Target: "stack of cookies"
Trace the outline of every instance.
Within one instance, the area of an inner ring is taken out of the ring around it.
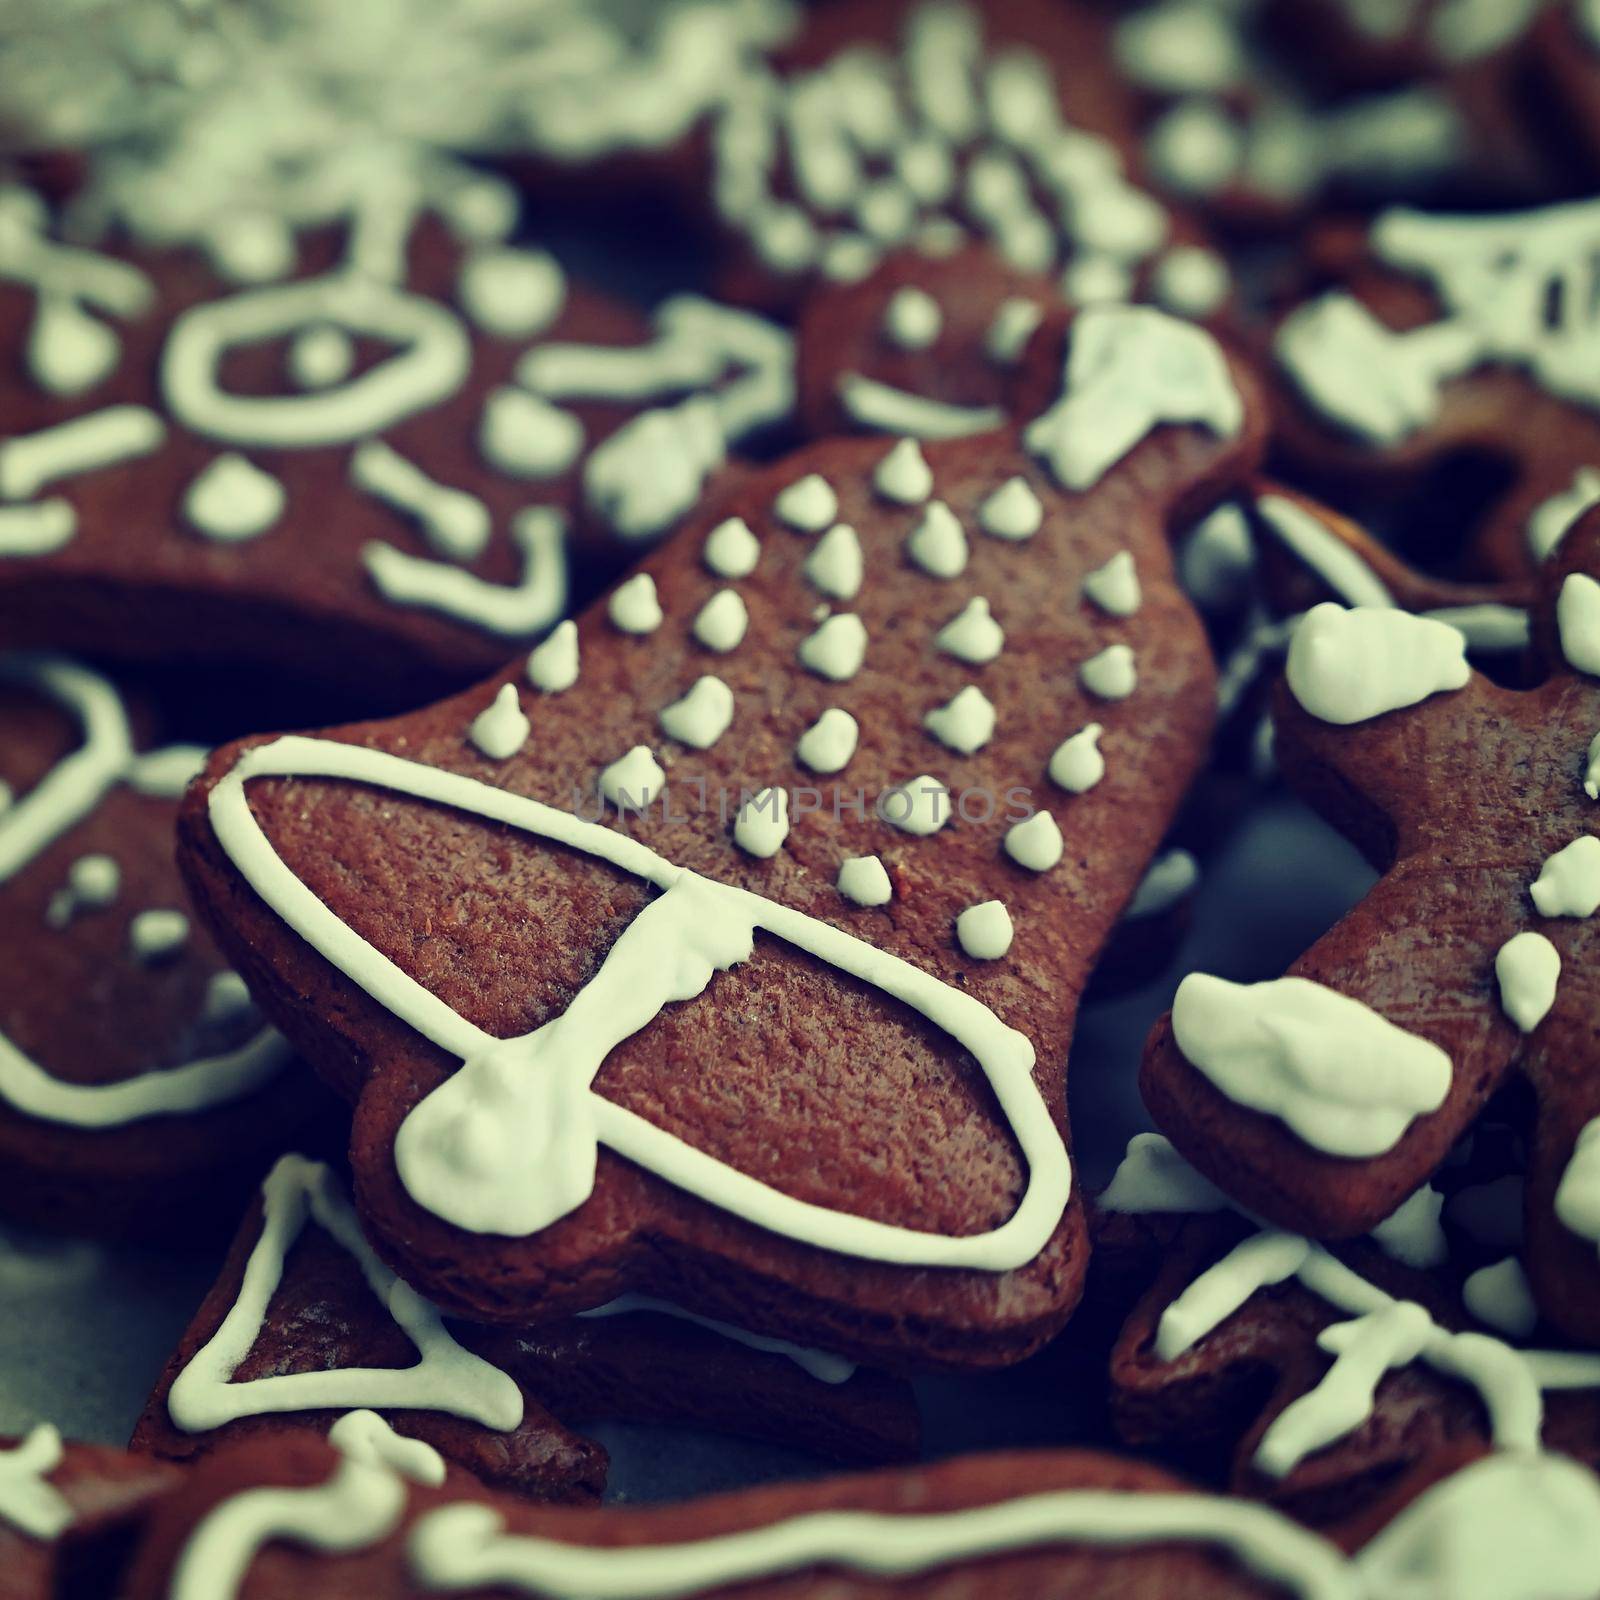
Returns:
[[[70,14],[26,0],[0,42],[0,1283],[85,1253],[113,1283],[163,1275],[177,1345],[93,1414],[23,1361],[0,1385],[0,1598],[59,1600],[980,1596],[1002,1600],[1597,1600],[1600,1582],[1600,480],[1600,7],[1574,0],[759,0],[129,3]],[[13,1345],[58,1337],[18,1293]]]

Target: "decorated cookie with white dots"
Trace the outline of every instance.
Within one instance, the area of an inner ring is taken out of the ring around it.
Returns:
[[[575,622],[576,681],[544,693],[521,660],[478,689],[388,723],[228,748],[191,795],[182,850],[208,906],[274,973],[261,990],[355,1110],[353,1160],[363,1224],[388,1261],[451,1314],[528,1322],[667,1287],[656,1267],[690,1251],[716,1268],[696,1275],[687,1310],[859,1357],[990,1365],[1034,1350],[1068,1315],[1081,1268],[1079,1213],[1064,1156],[1060,1075],[1077,999],[1202,758],[1213,714],[1212,668],[1200,624],[1173,580],[1168,521],[1251,470],[1263,433],[1253,386],[1208,334],[1140,310],[1131,330],[1084,313],[1057,394],[1076,446],[1063,458],[1056,429],[920,445],[928,499],[882,495],[883,439],[822,442],[759,471],[645,562],[624,587],[652,597],[648,630],[617,625],[617,592]],[[935,501],[972,534],[961,573],[938,578],[905,558],[906,542]],[[1026,483],[1041,522],[1023,541],[978,532],[979,508],[1011,481]],[[1058,747],[1094,722],[1106,761],[1097,782],[1058,783]],[[1126,554],[1138,575],[1137,607],[1095,605],[1083,586]],[[760,552],[742,577],[706,560],[708,540],[733,522]],[[1105,382],[1132,395],[1110,436],[1073,420]],[[716,595],[738,596],[748,628],[711,649],[701,622]],[[804,1141],[827,1156],[801,1181],[770,1167],[770,1150]],[[848,600],[817,587],[829,544],[850,553]],[[502,757],[477,739],[486,706],[522,742]],[[1110,697],[1085,684],[1079,668],[1107,651],[1120,669]],[[755,1278],[806,1284],[804,1300],[777,1307]],[[991,901],[1004,907],[1005,949],[990,913],[960,936],[961,914]],[[561,1073],[514,1070],[560,1037]],[[658,1242],[650,1253],[615,1252],[641,1229]],[[773,1084],[811,1085],[780,1105]]]
[[[599,1418],[699,1426],[808,1448],[818,1455],[862,1463],[903,1459],[916,1451],[916,1415],[907,1386],[833,1355],[706,1324],[666,1301],[620,1298],[585,1315],[529,1331],[447,1322],[431,1304],[405,1292],[365,1239],[343,1178],[321,1163],[293,1153],[278,1160],[246,1213],[217,1278],[167,1364],[134,1431],[135,1448],[185,1466],[241,1440],[309,1429],[339,1437],[353,1411],[381,1421],[437,1461],[439,1479],[467,1474],[485,1486],[544,1502],[593,1503],[606,1483],[607,1452],[571,1425]],[[306,1365],[307,1329],[315,1327],[316,1369]]]
[[[64,657],[0,656],[0,774],[10,801],[0,812],[0,946],[8,976],[0,988],[0,1144],[5,1168],[0,1213],[37,1225],[97,1236],[159,1238],[204,1232],[244,1194],[278,1146],[327,1098],[258,1011],[194,918],[172,857],[171,834],[183,786],[204,760],[202,748],[149,744],[150,707],[126,702],[112,681]]]
[[[0,645],[79,649],[110,657],[231,661],[340,690],[347,704],[395,708],[459,685],[525,648],[698,505],[737,447],[791,412],[791,336],[759,318],[686,295],[666,301],[651,319],[581,284],[538,245],[506,243],[517,205],[501,182],[459,167],[419,194],[403,186],[411,171],[398,157],[312,229],[286,216],[288,255],[259,282],[220,279],[188,249],[64,243],[51,218],[19,188],[0,189],[0,357],[6,370],[7,433],[0,445]],[[391,179],[412,201],[389,212],[383,251],[371,199]],[[495,201],[489,218],[467,203],[481,193]]]
[[[1600,616],[1571,602],[1600,570],[1600,517],[1582,519],[1545,569],[1532,632],[1548,676],[1534,689],[1503,689],[1469,668],[1464,635],[1446,622],[1393,608],[1316,605],[1294,628],[1276,701],[1276,757],[1286,777],[1383,871],[1376,888],[1278,979],[1243,985],[1201,973],[1186,978],[1145,1056],[1141,1087],[1158,1124],[1199,1169],[1266,1221],[1326,1238],[1352,1236],[1374,1225],[1439,1168],[1503,1084],[1524,1085],[1529,1152],[1525,1270],[1539,1313],[1574,1339],[1600,1342],[1600,1214],[1584,1130],[1600,1117],[1600,1080],[1589,1029],[1597,895],[1594,801],[1587,787],[1600,695],[1588,646]]]

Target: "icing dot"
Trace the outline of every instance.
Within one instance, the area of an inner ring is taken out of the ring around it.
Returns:
[[[860,589],[864,572],[863,556],[855,530],[847,524],[839,523],[830,528],[811,551],[804,564],[805,577],[821,592],[839,600],[852,600]]]
[[[1547,858],[1529,892],[1540,915],[1547,917],[1571,916],[1587,918],[1600,908],[1600,838],[1586,834]]]
[[[1016,364],[1043,317],[1042,309],[1030,300],[1015,297],[1004,300],[996,312],[985,337],[985,352],[995,362],[1005,365]]]
[[[1049,812],[1039,811],[1013,825],[1005,834],[1004,845],[1006,853],[1020,865],[1034,872],[1045,872],[1059,863],[1064,851],[1064,842],[1059,827]]]
[[[1100,782],[1105,773],[1105,760],[1097,745],[1103,731],[1101,724],[1091,723],[1067,738],[1057,747],[1048,764],[1048,776],[1061,788],[1072,793],[1086,792]]]
[[[1000,626],[991,616],[988,601],[981,597],[975,597],[935,635],[935,645],[945,653],[971,664],[985,664],[997,658],[1003,648],[1004,634]]]
[[[881,258],[881,251],[870,240],[858,234],[842,234],[830,241],[826,247],[822,262],[822,272],[829,280],[840,283],[858,283],[872,272]]]
[[[850,679],[859,671],[864,661],[868,640],[867,631],[860,618],[851,612],[829,616],[800,644],[798,652],[801,663],[819,676],[838,682]]]
[[[697,749],[706,749],[713,745],[730,726],[734,712],[734,697],[727,684],[713,675],[704,675],[679,699],[662,709],[658,717],[661,728],[671,738]]]
[[[1587,574],[1574,572],[1564,579],[1557,601],[1557,621],[1562,653],[1569,664],[1577,670],[1590,675],[1600,676],[1600,583]]]
[[[932,501],[928,505],[920,523],[907,539],[906,550],[914,564],[931,576],[947,579],[960,575],[968,562],[968,546],[960,521],[943,501]]]
[[[1153,861],[1140,881],[1124,912],[1124,918],[1129,920],[1161,914],[1192,893],[1199,881],[1199,864],[1191,853],[1180,848],[1167,851]]]
[[[236,212],[227,216],[207,240],[208,253],[219,275],[239,284],[265,283],[285,276],[294,269],[296,250],[289,228],[280,218],[261,212]]]
[[[880,794],[878,802],[879,815],[898,830],[918,836],[928,836],[941,829],[951,814],[951,802],[948,789],[937,778],[923,774]]]
[[[91,853],[78,858],[68,871],[68,886],[80,905],[103,907],[113,902],[120,888],[121,874],[118,864],[111,856],[101,853]]]
[[[1099,698],[1111,700],[1122,700],[1132,694],[1137,686],[1137,671],[1134,653],[1128,645],[1117,644],[1106,648],[1082,664],[1079,670],[1079,678],[1084,688]]]
[[[733,589],[722,589],[708,599],[700,609],[692,626],[693,637],[705,647],[720,653],[732,652],[743,639],[748,625],[748,613],[743,599]]]
[[[813,533],[822,531],[833,523],[838,509],[837,497],[831,485],[817,473],[811,473],[789,485],[776,496],[773,505],[774,512],[781,521],[799,530]]]
[[[508,683],[502,686],[489,705],[474,718],[469,731],[470,742],[487,757],[498,761],[507,759],[523,746],[530,734],[530,721],[522,711],[516,685]]]
[[[228,452],[214,459],[195,477],[184,495],[183,510],[186,519],[195,529],[207,537],[224,542],[237,542],[251,539],[267,531],[282,515],[286,498],[283,486],[276,478],[237,453]]]
[[[639,573],[625,581],[613,592],[608,603],[608,618],[619,631],[634,635],[646,635],[655,631],[664,619],[652,577],[647,573]]]
[[[1019,476],[1012,478],[985,498],[979,510],[979,524],[983,531],[995,537],[1016,541],[1026,540],[1034,535],[1042,524],[1043,506],[1026,480]]]
[[[187,941],[190,929],[188,918],[176,909],[159,908],[143,911],[131,920],[128,930],[129,947],[136,959],[144,963],[155,963],[174,956]]]
[[[1386,1218],[1370,1230],[1370,1238],[1391,1258],[1418,1269],[1428,1269],[1444,1265],[1450,1257],[1449,1244],[1440,1222],[1445,1197],[1429,1184],[1418,1189]]]
[[[579,641],[575,623],[569,619],[559,623],[545,640],[530,653],[527,662],[527,676],[531,684],[544,693],[560,693],[576,684],[579,674]]]
[[[1591,467],[1578,467],[1570,486],[1540,502],[1529,514],[1525,530],[1527,546],[1535,561],[1541,564],[1551,556],[1567,532],[1584,512],[1600,502],[1600,472]]]
[[[769,787],[758,792],[742,805],[736,818],[733,831],[736,844],[748,853],[761,859],[770,859],[781,847],[789,832],[787,792],[783,788]]]
[[[1513,1338],[1528,1339],[1538,1326],[1538,1311],[1522,1266],[1514,1255],[1471,1273],[1462,1284],[1462,1299],[1467,1309],[1482,1322]]]
[[[800,736],[796,746],[796,757],[804,765],[814,771],[825,774],[837,773],[845,767],[855,752],[859,735],[858,723],[849,713],[837,708],[829,708]]]
[[[759,542],[743,518],[731,517],[718,524],[707,536],[703,552],[704,562],[710,570],[720,576],[731,579],[746,578],[756,567],[760,552]]]
[[[1184,316],[1203,318],[1218,310],[1226,300],[1231,289],[1231,277],[1225,261],[1215,252],[1200,246],[1180,245],[1169,249],[1157,262],[1152,279],[1153,297],[1168,310]]]
[[[484,331],[505,339],[530,338],[547,328],[561,310],[566,294],[565,278],[557,262],[545,252],[501,247],[474,251],[464,263],[457,282],[458,299],[470,318]]]
[[[914,196],[925,205],[938,204],[950,195],[955,179],[955,168],[949,146],[934,133],[920,132],[902,141],[894,153],[894,166],[899,179]]]
[[[1080,305],[1117,305],[1129,301],[1133,287],[1132,275],[1122,263],[1107,255],[1086,255],[1069,264],[1060,277],[1061,292],[1068,299]]]
[[[998,960],[1010,950],[1014,935],[1012,920],[1004,902],[992,900],[966,908],[956,919],[956,937],[965,955],[978,960]]]
[[[1583,786],[1585,791],[1591,799],[1600,799],[1600,733],[1592,738],[1586,753]]]
[[[1295,698],[1309,714],[1335,725],[1348,725],[1418,703],[1437,692],[1462,688],[1470,677],[1463,634],[1447,624],[1394,609],[1347,609],[1333,602],[1322,602],[1307,612],[1293,631],[1286,666],[1286,679]]]
[[[896,443],[874,469],[873,486],[882,497],[898,504],[911,505],[923,503],[932,492],[933,474],[915,438],[905,437]]]
[[[343,381],[354,367],[355,347],[348,334],[336,325],[324,323],[306,327],[293,337],[288,349],[287,364],[290,379],[299,388],[309,390],[329,387]]]
[[[1232,611],[1246,599],[1255,562],[1255,548],[1244,513],[1235,503],[1221,506],[1199,523],[1181,547],[1178,564],[1180,584],[1202,609],[1210,611]]]
[[[1537,932],[1525,931],[1512,937],[1497,951],[1495,966],[1502,1009],[1521,1032],[1528,1033],[1537,1027],[1554,1004],[1561,964],[1559,953],[1549,939]]]
[[[905,350],[924,350],[936,342],[942,329],[943,317],[937,302],[925,291],[913,286],[906,286],[897,290],[890,298],[884,316],[884,336],[893,344]]]
[[[665,774],[648,746],[638,745],[602,770],[598,782],[600,794],[620,811],[646,809],[665,786]]]
[[[887,904],[892,897],[892,883],[882,861],[876,856],[848,858],[841,863],[836,880],[837,891],[845,898],[860,907],[874,907]]]
[[[231,1023],[253,1014],[256,1009],[244,981],[236,971],[224,970],[213,974],[208,983],[201,1015],[202,1021],[215,1025]]]
[[[930,711],[924,717],[924,727],[943,744],[961,754],[970,755],[983,747],[992,736],[996,721],[995,707],[976,685],[967,685],[946,704]]]
[[[73,299],[46,292],[40,298],[37,313],[30,329],[27,353],[28,370],[41,388],[58,397],[80,395],[110,374],[116,365],[121,348],[116,334]]]
[[[1138,610],[1142,601],[1142,593],[1132,553],[1125,550],[1119,552],[1084,580],[1084,593],[1092,602],[1109,615],[1121,618],[1132,617]]]
[[[584,445],[584,427],[575,415],[521,389],[502,387],[492,392],[485,402],[478,435],[480,449],[488,463],[511,476],[533,479],[551,478],[565,472],[576,460]]]

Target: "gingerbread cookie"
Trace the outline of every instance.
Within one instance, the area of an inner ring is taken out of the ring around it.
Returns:
[[[1582,295],[1561,286],[1583,267],[1600,228],[1600,203],[1587,201],[1530,212],[1469,216],[1427,216],[1404,210],[1387,211],[1366,228],[1331,224],[1309,241],[1311,270],[1320,287],[1279,321],[1271,345],[1281,398],[1276,441],[1285,471],[1338,505],[1383,507],[1413,541],[1407,552],[1444,571],[1518,581],[1538,569],[1578,510],[1600,498],[1592,465],[1600,451],[1599,393],[1581,357],[1591,313]]]
[[[291,1155],[280,1160],[247,1216],[218,1278],[167,1367],[133,1436],[133,1448],[185,1463],[241,1439],[311,1427],[326,1431],[348,1409],[372,1409],[404,1436],[422,1441],[487,1484],[547,1501],[594,1499],[605,1482],[606,1452],[565,1425],[591,1418],[684,1423],[792,1443],[846,1460],[903,1460],[916,1451],[917,1413],[908,1388],[841,1360],[694,1319],[663,1303],[620,1301],[567,1323],[523,1331],[445,1322],[433,1307],[398,1282],[367,1245],[341,1179],[326,1166]]]
[[[183,252],[141,256],[61,245],[20,189],[0,198],[0,318],[13,377],[0,477],[0,639],[11,645],[77,648],[126,659],[238,661],[336,687],[355,705],[397,708],[485,671],[562,616],[570,590],[591,591],[693,505],[735,441],[790,411],[789,336],[751,317],[687,297],[664,305],[652,330],[634,311],[571,283],[550,255],[504,242],[516,212],[505,186],[485,177],[377,165],[343,226],[305,236],[288,216],[250,264],[273,280],[232,289]]]
[[[181,1480],[181,1472],[168,1464],[103,1446],[63,1442],[55,1427],[43,1423],[21,1439],[0,1441],[0,1600],[92,1600],[111,1593],[139,1530],[154,1504]]]
[[[1331,1247],[1267,1229],[1243,1217],[1160,1136],[1141,1135],[1100,1200],[1095,1271],[1110,1276],[1114,1298],[1126,1298],[1130,1281],[1146,1283],[1111,1352],[1112,1412],[1126,1441],[1195,1463],[1209,1456],[1234,1491],[1264,1498],[1300,1519],[1321,1527],[1382,1508],[1406,1475],[1468,1446],[1560,1451],[1594,1468],[1600,1460],[1600,1355],[1536,1347],[1537,1318],[1515,1255],[1467,1270],[1473,1247],[1454,1247],[1441,1222],[1447,1196],[1426,1185],[1365,1239]]]
[[[1435,1171],[1499,1086],[1515,1075],[1531,1090],[1527,1271],[1542,1315],[1580,1342],[1600,1341],[1600,1276],[1585,1129],[1600,1109],[1584,1017],[1590,923],[1591,744],[1600,709],[1592,677],[1592,572],[1600,570],[1600,518],[1590,517],[1568,536],[1549,565],[1534,631],[1552,675],[1534,690],[1509,692],[1470,671],[1457,630],[1394,610],[1316,606],[1296,628],[1276,703],[1277,749],[1284,775],[1386,874],[1364,901],[1275,981],[1245,986],[1194,974],[1150,1039],[1140,1081],[1148,1106],[1188,1159],[1258,1215],[1318,1237],[1351,1237],[1372,1227]]]
[[[98,1235],[161,1238],[209,1225],[243,1196],[272,1155],[328,1098],[255,1011],[239,977],[225,967],[192,915],[170,852],[178,796],[206,753],[189,745],[145,748],[114,685],[65,658],[0,655],[0,950],[7,978],[0,999],[0,1145],[5,1171],[0,1210],[29,1224]]]
[[[221,1452],[161,1517],[128,1575],[128,1600],[266,1600],[286,1594],[497,1595],[760,1596],[944,1595],[958,1590],[1010,1600],[1047,1593],[1106,1598],[1134,1593],[1155,1600],[1279,1595],[1356,1595],[1339,1550],[1264,1507],[1200,1495],[1158,1469],[1084,1452],[976,1456],[929,1467],[754,1490],[668,1507],[574,1512],[469,1496],[406,1458],[339,1452],[302,1434]],[[1568,1560],[1594,1540],[1587,1524],[1566,1539]],[[1567,1508],[1589,1514],[1588,1499],[1565,1484]]]
[[[910,447],[867,439],[823,443],[749,479],[713,526],[691,525],[576,625],[481,689],[394,723],[229,748],[191,798],[181,848],[192,883],[270,1010],[357,1107],[352,1147],[357,1203],[378,1250],[449,1313],[514,1325],[566,1316],[636,1290],[707,1316],[878,1362],[992,1366],[1034,1350],[1070,1312],[1082,1270],[1080,1213],[1070,1194],[1060,1073],[1077,997],[1205,750],[1213,688],[1203,633],[1171,581],[1165,523],[1249,470],[1262,428],[1248,377],[1205,332],[1148,309],[1106,308],[1075,322],[1060,401],[1025,433]],[[560,1076],[536,1064],[556,1036],[573,1040]],[[813,1154],[800,1171],[779,1153],[798,1144]]]

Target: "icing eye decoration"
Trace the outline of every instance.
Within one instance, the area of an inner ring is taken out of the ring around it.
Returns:
[[[388,284],[352,274],[336,274],[248,291],[191,308],[177,319],[164,350],[161,376],[165,399],[174,416],[200,434],[239,446],[298,448],[347,444],[378,433],[455,393],[470,374],[471,346],[462,323],[446,306]],[[395,346],[394,352],[370,368],[319,391],[284,395],[246,395],[223,390],[219,374],[222,360],[235,347],[298,336],[328,326]]]
[[[826,922],[677,866],[634,839],[550,806],[465,777],[368,748],[292,735],[249,751],[210,794],[210,820],[221,847],[264,901],[290,928],[397,1018],[461,1061],[462,1067],[412,1109],[396,1137],[396,1167],[411,1198],[442,1219],[471,1232],[527,1237],[579,1208],[593,1192],[599,1146],[605,1146],[682,1190],[774,1233],[861,1260],[1006,1272],[1033,1260],[1054,1232],[1071,1194],[1070,1158],[1032,1075],[1034,1046],[974,997]],[[716,972],[749,958],[759,929],[911,1007],[976,1058],[1029,1169],[1026,1189],[1012,1217],[988,1232],[953,1237],[887,1224],[792,1198],[724,1163],[594,1092],[591,1085],[610,1051],[643,1028],[666,1006],[702,996]],[[563,1012],[524,1036],[499,1040],[463,1018],[337,917],[279,858],[248,806],[246,781],[272,775],[344,779],[447,806],[602,859],[662,890],[622,932],[596,974]]]

